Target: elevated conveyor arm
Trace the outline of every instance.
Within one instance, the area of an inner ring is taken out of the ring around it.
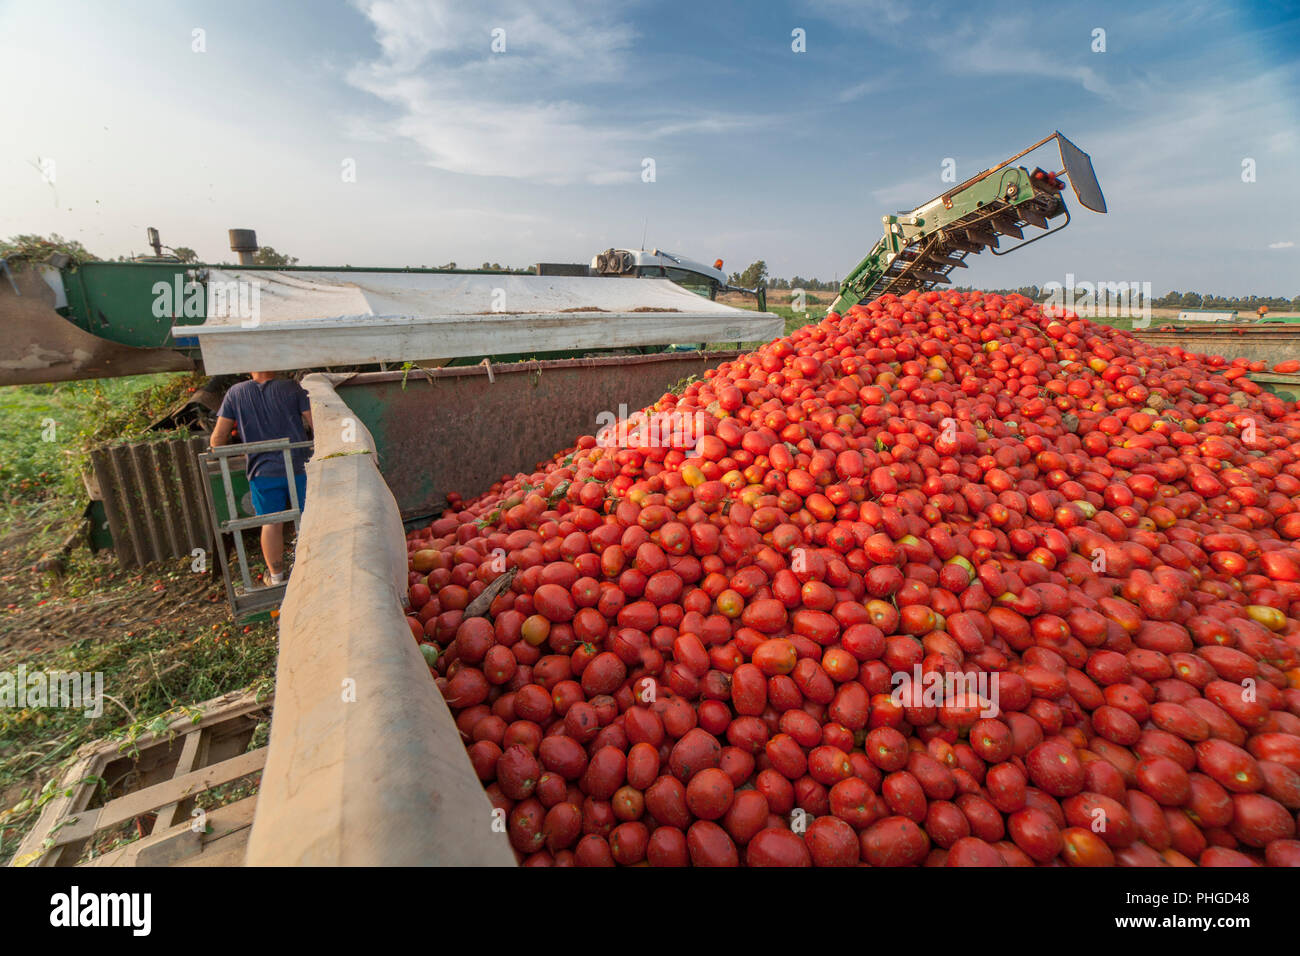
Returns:
[[[1066,176],[1082,206],[1103,214],[1107,209],[1090,158],[1058,131],[908,213],[883,216],[884,235],[846,278],[828,312],[842,313],[856,304],[887,292],[901,293],[947,283],[954,268],[966,268],[965,257],[988,248],[995,255],[1004,255],[1068,225],[1070,216],[1062,195],[1065,183],[1059,177]],[[1013,165],[1018,159],[1054,140],[1058,143],[1063,169],[1061,173]],[[1000,239],[1016,240],[1009,248],[999,250]],[[1025,234],[1034,230],[1046,230],[1028,239]],[[1064,216],[1058,226],[1051,222]]]

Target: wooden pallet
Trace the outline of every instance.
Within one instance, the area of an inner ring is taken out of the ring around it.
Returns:
[[[231,693],[198,705],[199,719],[180,714],[163,732],[143,734],[128,749],[118,740],[101,740],[81,747],[58,785],[58,796],[46,804],[39,819],[13,856],[10,866],[114,866],[241,865],[256,802],[256,795],[204,812],[200,827],[192,815],[196,796],[209,789],[260,772],[266,760],[266,748],[246,749],[258,724],[268,719],[273,702],[248,693]],[[141,839],[78,864],[86,849],[99,832],[133,821],[142,834]]]

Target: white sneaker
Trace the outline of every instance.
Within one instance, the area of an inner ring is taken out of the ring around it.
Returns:
[[[274,573],[268,572],[265,577],[269,586],[277,586],[285,583],[286,577],[286,572]]]

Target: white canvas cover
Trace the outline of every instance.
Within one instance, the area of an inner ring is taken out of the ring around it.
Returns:
[[[781,334],[784,322],[776,315],[739,309],[711,301],[663,279],[640,278],[338,271],[212,270],[208,278],[208,316],[203,325],[174,329],[174,334],[198,337],[209,374],[438,359],[466,356],[708,342],[766,341]]]

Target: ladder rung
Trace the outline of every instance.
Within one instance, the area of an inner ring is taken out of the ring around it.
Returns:
[[[242,531],[247,528],[276,523],[285,523],[297,520],[302,512],[292,509],[283,511],[230,520],[221,523],[220,530],[224,532]]]

